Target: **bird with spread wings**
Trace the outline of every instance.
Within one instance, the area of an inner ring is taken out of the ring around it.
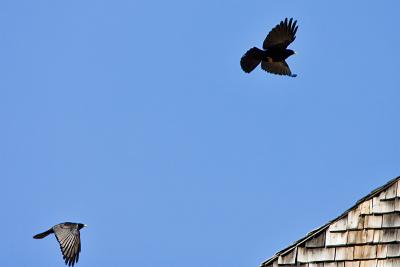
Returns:
[[[254,47],[247,51],[242,57],[240,61],[241,68],[244,72],[249,73],[257,67],[261,62],[261,68],[270,73],[281,75],[285,75],[295,77],[298,75],[292,73],[288,65],[285,60],[292,55],[296,53],[292,50],[286,48],[296,39],[296,33],[298,28],[297,21],[293,21],[292,17],[289,21],[287,18],[273,28],[268,34],[263,43],[263,49],[261,49]]]
[[[41,239],[53,233],[55,234],[56,238],[59,243],[61,251],[63,255],[63,259],[65,260],[65,264],[69,266],[74,266],[74,264],[78,262],[79,258],[79,254],[81,250],[80,230],[87,225],[79,223],[64,222],[66,223],[61,223],[54,226],[48,230],[42,233],[36,235],[32,238]]]

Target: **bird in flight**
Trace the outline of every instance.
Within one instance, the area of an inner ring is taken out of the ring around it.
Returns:
[[[45,237],[50,234],[54,233],[58,242],[59,242],[65,264],[69,266],[74,266],[74,264],[78,262],[79,256],[81,249],[80,234],[79,230],[86,226],[86,225],[79,223],[64,222],[56,225],[44,232],[32,237],[36,239],[41,239]]]
[[[296,52],[286,48],[295,40],[298,27],[296,25],[297,21],[293,21],[292,17],[289,21],[287,18],[273,28],[268,34],[263,43],[263,50],[256,47],[254,47],[247,51],[242,57],[240,63],[241,67],[244,72],[249,73],[257,67],[261,62],[261,68],[270,73],[281,75],[285,75],[295,77],[298,75],[292,73],[288,65],[285,60]]]

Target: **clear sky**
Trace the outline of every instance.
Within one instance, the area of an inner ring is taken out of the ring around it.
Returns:
[[[82,229],[82,252],[77,266],[206,267],[256,267],[264,260],[316,227],[337,216],[365,194],[400,174],[400,67],[398,16],[400,1],[329,1],[206,0],[202,1],[172,0],[167,1],[103,0],[1,0],[0,5],[0,120],[1,234],[0,251],[1,267],[64,266],[55,237],[39,240],[32,239],[33,235],[59,222],[69,221],[86,223],[90,227]],[[258,69],[250,74],[242,73],[239,64],[240,57],[249,47],[260,46],[269,30],[285,17],[298,19],[297,39],[290,47],[299,53],[287,60],[297,78],[275,76]]]

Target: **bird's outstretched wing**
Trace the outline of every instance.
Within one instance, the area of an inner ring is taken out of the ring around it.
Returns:
[[[53,229],[58,242],[59,242],[60,246],[65,262],[68,266],[74,266],[75,263],[78,262],[79,254],[81,250],[80,235],[79,231],[76,226],[62,224],[56,225]]]
[[[276,48],[285,49],[287,48],[289,44],[295,40],[296,36],[295,37],[298,27],[297,25],[296,27],[297,20],[293,22],[293,18],[292,18],[288,21],[287,17],[284,21],[282,21],[271,30],[268,34],[263,43],[263,48],[266,49],[272,49]]]
[[[288,65],[285,61],[274,62],[262,61],[261,64],[261,68],[266,71],[270,73],[281,75],[285,75],[293,77],[294,77],[298,76],[296,74],[292,74],[290,69]]]

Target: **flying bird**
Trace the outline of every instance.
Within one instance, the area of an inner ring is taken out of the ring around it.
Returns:
[[[32,237],[36,239],[41,239],[45,237],[50,234],[54,233],[58,242],[59,242],[62,254],[66,265],[70,266],[74,266],[74,264],[78,262],[79,256],[81,249],[80,234],[79,230],[86,226],[86,225],[79,223],[64,222],[56,225],[44,232]]]
[[[298,27],[296,24],[297,20],[293,22],[293,17],[289,21],[287,18],[273,28],[268,34],[263,43],[263,50],[256,47],[254,47],[247,51],[242,57],[240,63],[241,67],[244,72],[249,73],[257,67],[261,62],[261,68],[270,73],[281,75],[285,75],[295,77],[298,75],[292,73],[288,65],[285,60],[292,55],[296,53],[292,50],[286,48],[295,40]]]

